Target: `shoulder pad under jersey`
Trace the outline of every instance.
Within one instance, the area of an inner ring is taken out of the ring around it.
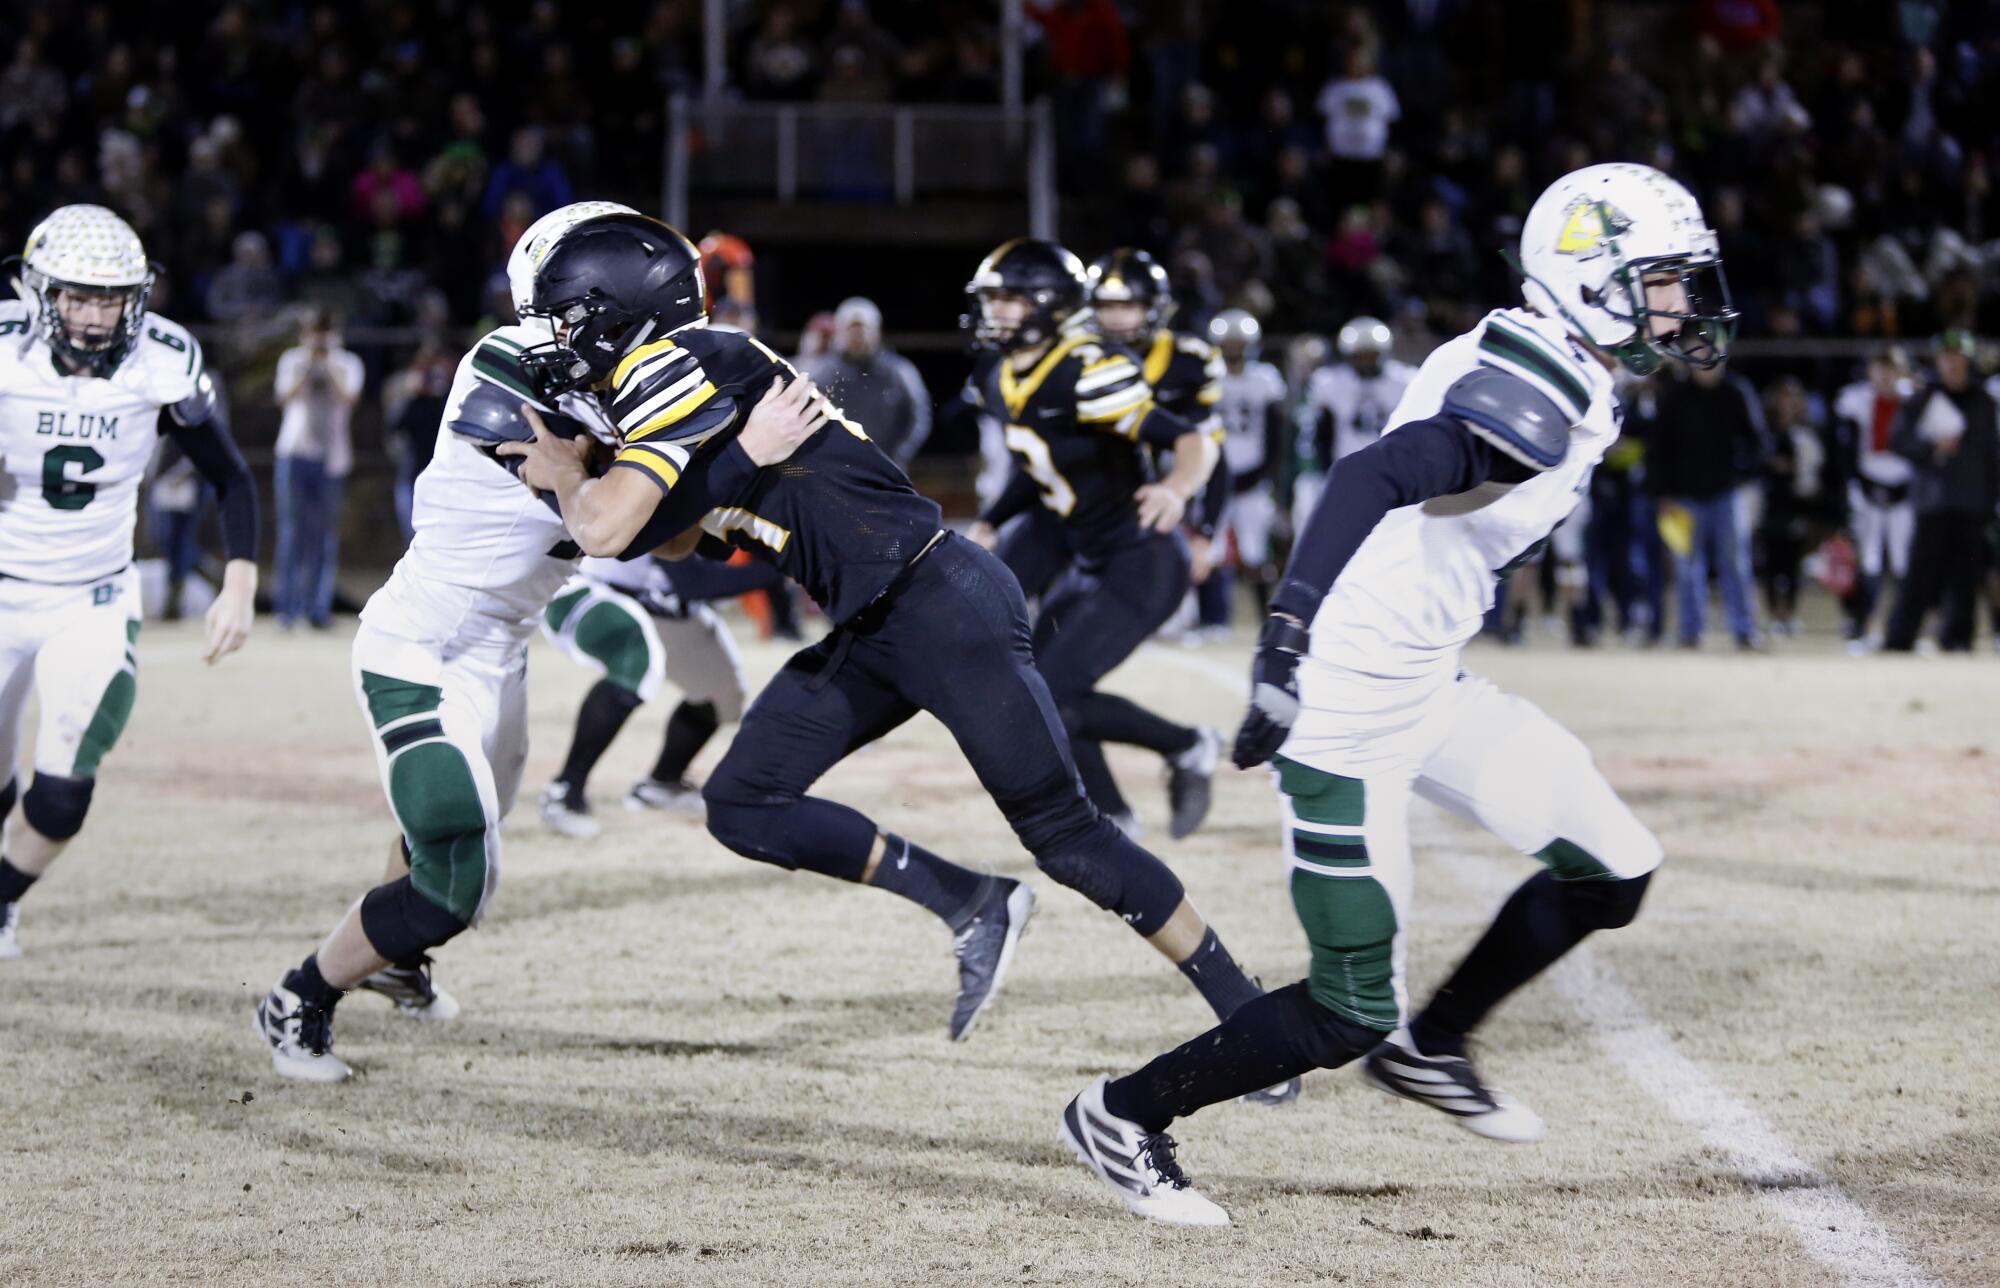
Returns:
[[[1482,366],[1460,377],[1445,392],[1441,411],[1459,419],[1472,432],[1515,461],[1537,471],[1547,471],[1561,464],[1566,454],[1573,422],[1535,385],[1497,367]]]

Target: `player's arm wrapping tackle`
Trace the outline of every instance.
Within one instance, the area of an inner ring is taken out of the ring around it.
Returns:
[[[1398,427],[1336,465],[1291,555],[1258,642],[1250,708],[1235,741],[1232,759],[1242,769],[1263,763],[1278,751],[1299,715],[1296,667],[1310,644],[1310,625],[1341,571],[1384,516],[1398,508],[1470,490],[1484,482],[1516,483],[1561,464],[1567,449],[1571,422],[1550,399],[1525,381],[1495,368],[1483,367],[1461,377],[1447,391],[1437,416]]]
[[[521,409],[536,434],[532,442],[500,444],[497,455],[520,458],[519,477],[531,487],[554,495],[572,537],[587,555],[635,558],[663,545],[699,522],[709,510],[742,492],[758,469],[785,459],[825,423],[828,405],[802,377],[786,384],[773,380],[747,418],[741,415],[740,400],[709,383],[692,356],[664,341],[628,354],[612,377],[611,411],[625,442],[603,477],[591,476],[583,452],[551,435],[533,407]],[[741,420],[742,431],[723,440]]]

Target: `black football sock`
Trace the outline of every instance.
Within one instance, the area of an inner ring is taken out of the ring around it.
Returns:
[[[1181,972],[1194,984],[1219,1018],[1226,1019],[1247,1003],[1260,996],[1261,990],[1241,969],[1210,926],[1195,951],[1178,965]]]
[[[344,994],[326,981],[321,973],[316,954],[307,957],[298,968],[287,974],[283,982],[284,987],[295,994],[307,1005],[324,1008],[333,1007]]]
[[[1595,928],[1575,915],[1576,909],[1563,884],[1545,869],[1526,880],[1508,899],[1489,928],[1409,1028],[1420,1052],[1429,1055],[1463,1055],[1465,1036],[1503,999],[1552,964]]]
[[[1072,739],[1071,754],[1086,796],[1106,816],[1130,815],[1133,811],[1117,784],[1103,752],[1102,744],[1085,739]]]
[[[1337,1068],[1376,1046],[1384,1035],[1339,1017],[1312,999],[1304,980],[1254,999],[1213,1029],[1153,1060],[1135,1073],[1110,1081],[1103,1096],[1107,1110],[1152,1132],[1163,1131],[1174,1118],[1288,1081],[1316,1068]]]
[[[1074,733],[1077,738],[1142,746],[1169,758],[1186,751],[1195,745],[1198,735],[1194,729],[1163,718],[1118,695],[1091,692],[1079,704],[1080,718]]]
[[[4,858],[0,858],[0,904],[19,902],[31,886],[39,879],[38,874],[34,875],[23,872]]]
[[[590,773],[640,702],[637,694],[608,680],[599,680],[588,693],[578,713],[572,743],[557,781],[565,787],[567,804],[580,810],[585,804],[585,785]]]
[[[886,850],[869,883],[917,903],[936,914],[955,932],[969,924],[988,887],[988,877],[950,862],[894,834],[883,833]]]
[[[720,726],[714,703],[683,700],[670,715],[666,724],[663,746],[651,775],[654,781],[673,785],[683,780],[691,763]]]

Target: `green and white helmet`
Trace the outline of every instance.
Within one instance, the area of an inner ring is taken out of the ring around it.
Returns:
[[[1725,361],[1738,316],[1732,305],[1714,232],[1709,228],[1697,201],[1683,185],[1655,168],[1633,163],[1609,163],[1584,167],[1557,180],[1536,201],[1524,222],[1518,262],[1526,305],[1561,322],[1574,336],[1611,355],[1636,375],[1652,374],[1668,356],[1705,368]],[[1653,309],[1647,303],[1644,278],[1661,273],[1676,273],[1688,297],[1684,311]],[[1665,318],[1678,323],[1672,334],[1655,337],[1652,322]]]
[[[19,291],[37,307],[36,332],[54,351],[78,367],[100,376],[108,376],[132,351],[140,338],[154,277],[142,243],[135,231],[113,211],[97,205],[79,204],[60,207],[35,227],[28,238],[19,262]],[[57,297],[65,291],[95,295],[116,294],[124,304],[117,324],[102,333],[72,334],[56,306]]]
[[[614,214],[639,214],[632,207],[610,201],[590,200],[562,206],[541,216],[522,233],[510,254],[507,267],[510,290],[517,314],[523,316],[533,301],[535,274],[540,264],[563,234],[584,221]]]

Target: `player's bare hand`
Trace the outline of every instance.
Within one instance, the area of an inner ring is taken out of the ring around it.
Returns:
[[[1197,533],[1189,537],[1191,564],[1190,577],[1193,585],[1204,585],[1215,569],[1216,559],[1215,542],[1210,538]]]
[[[522,458],[517,477],[536,492],[554,492],[565,479],[588,478],[588,463],[593,441],[586,434],[567,440],[552,434],[534,406],[524,403],[521,408],[524,418],[534,434],[532,441],[500,444],[496,451],[498,456]]]
[[[1161,533],[1172,533],[1181,523],[1187,504],[1186,498],[1169,486],[1159,483],[1141,485],[1134,494],[1138,504],[1138,518],[1143,529]]]
[[[206,643],[204,661],[211,666],[246,643],[254,621],[257,568],[253,560],[232,560],[226,565],[223,584],[205,617]]]
[[[752,410],[738,441],[754,463],[760,467],[782,462],[826,423],[829,405],[809,379],[801,376],[782,386],[775,379]]]
[[[982,520],[977,520],[968,529],[966,533],[967,538],[984,549],[990,551],[996,550],[998,542],[998,533],[993,525]]]

